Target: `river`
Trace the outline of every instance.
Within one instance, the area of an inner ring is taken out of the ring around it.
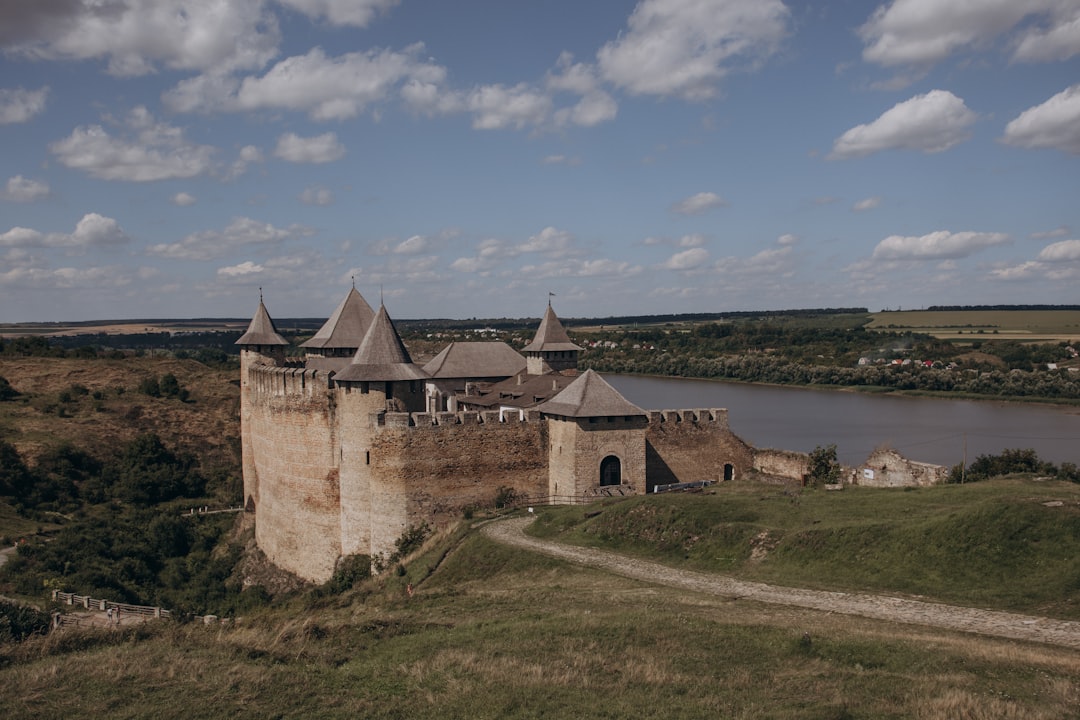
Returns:
[[[1080,463],[1080,407],[974,400],[932,398],[793,387],[754,385],[681,378],[608,375],[604,378],[630,401],[647,410],[698,408],[728,408],[731,431],[754,446],[808,452],[819,446],[835,444],[842,464],[860,465],[877,446],[888,445],[910,459],[950,466],[962,461],[966,453],[968,464],[980,455],[998,454],[1006,448],[1033,448],[1043,461]]]

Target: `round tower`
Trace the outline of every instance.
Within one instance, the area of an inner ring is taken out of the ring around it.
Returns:
[[[240,364],[242,464],[245,509],[254,513],[258,502],[258,482],[252,447],[252,409],[255,399],[252,394],[258,391],[251,383],[250,371],[255,365],[282,366],[285,360],[285,348],[290,344],[278,332],[263,302],[261,290],[258,308],[248,327],[247,332],[235,342],[240,348]]]

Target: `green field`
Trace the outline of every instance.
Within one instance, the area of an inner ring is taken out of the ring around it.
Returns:
[[[916,310],[872,313],[868,329],[891,330],[904,330],[928,334],[944,339],[959,340],[976,339],[968,336],[982,336],[991,335],[995,339],[1012,339],[1030,342],[1080,341],[1080,311],[1070,310],[980,310],[934,311]],[[991,339],[983,336],[977,339]]]
[[[419,556],[341,595],[302,593],[224,626],[160,623],[118,632],[71,630],[0,649],[0,715],[11,719],[71,715],[128,718],[345,718],[636,718],[1071,718],[1080,704],[1080,653],[1072,650],[711,596],[640,582],[503,546],[464,526],[431,540]],[[905,492],[873,489],[797,493],[768,485],[730,484],[714,495],[651,496],[595,507],[542,509],[540,532],[662,559],[669,564],[722,569],[735,575],[825,587],[906,588],[899,576],[922,574],[928,596],[1002,607],[1025,607],[1073,617],[1080,590],[1080,486],[1028,480],[1005,480]],[[752,562],[744,528],[776,535],[768,553]],[[933,566],[942,578],[925,579]]]

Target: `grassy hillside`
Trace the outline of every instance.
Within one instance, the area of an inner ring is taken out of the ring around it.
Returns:
[[[476,533],[444,537],[408,565],[335,598],[309,594],[276,608],[260,610],[229,626],[157,624],[115,633],[72,631],[0,649],[0,714],[11,719],[74,714],[120,718],[304,717],[437,718],[639,717],[826,718],[1070,718],[1080,700],[1080,656],[1073,651],[710,597],[637,582],[497,545]]]
[[[583,544],[597,545],[690,567],[785,585],[919,595],[954,603],[1080,619],[1080,485],[1062,482],[1004,479],[988,482],[906,490],[850,487],[841,492],[782,490],[773,487],[738,483],[722,486],[711,494],[641,497],[613,504],[595,515],[597,508],[568,507],[546,510],[533,530],[538,534]]]

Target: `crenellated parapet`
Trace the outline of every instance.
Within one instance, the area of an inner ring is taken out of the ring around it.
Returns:
[[[261,397],[285,397],[289,396],[308,397],[326,392],[330,387],[330,380],[333,374],[320,370],[310,369],[300,366],[273,366],[261,364],[254,364],[248,370],[249,386],[252,392]]]
[[[682,423],[705,426],[715,426],[719,430],[728,430],[728,410],[724,408],[709,408],[705,409],[683,409],[675,410],[669,409],[648,411],[650,425],[658,427],[667,424],[675,424]]]
[[[453,412],[445,411],[433,413],[425,412],[384,412],[370,413],[370,426],[420,431],[447,428],[455,428],[481,426],[495,430],[522,425],[541,425],[542,414],[534,409],[519,411],[515,410],[504,412],[497,410],[469,411],[465,410]]]

